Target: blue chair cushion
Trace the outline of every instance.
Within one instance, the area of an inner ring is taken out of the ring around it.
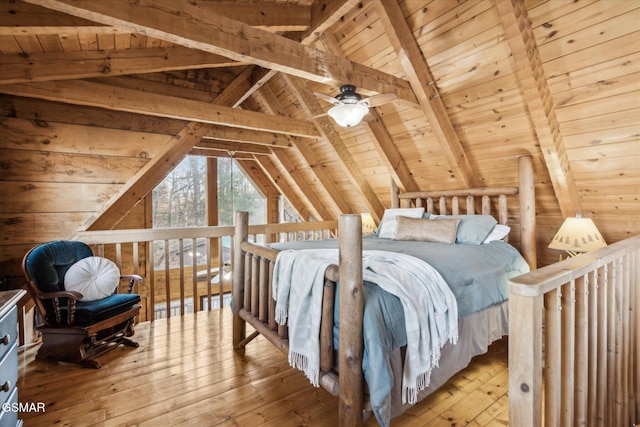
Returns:
[[[26,267],[31,278],[42,292],[55,292],[64,290],[64,276],[66,272],[73,264],[81,259],[88,257],[93,256],[91,248],[84,243],[76,241],[55,241],[43,244],[33,249],[26,260]]]
[[[114,294],[105,298],[92,301],[78,301],[76,305],[75,320],[75,325],[80,326],[87,326],[92,324],[112,317],[128,310],[134,305],[141,301],[140,295],[136,294]],[[66,324],[67,312],[66,307],[61,308],[62,319]]]

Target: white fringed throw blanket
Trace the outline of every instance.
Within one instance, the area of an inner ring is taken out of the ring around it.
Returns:
[[[416,403],[418,392],[428,386],[432,369],[438,365],[441,347],[448,341],[457,343],[457,305],[454,295],[440,274],[427,263],[409,255],[380,251],[363,251],[363,278],[399,298],[404,308],[407,338],[407,348],[403,373],[402,402]],[[304,372],[314,386],[319,386],[319,334],[324,273],[327,267],[338,262],[338,249],[317,250],[286,250],[279,253],[274,266],[273,296],[276,300],[276,321],[281,324],[289,322],[289,363]]]

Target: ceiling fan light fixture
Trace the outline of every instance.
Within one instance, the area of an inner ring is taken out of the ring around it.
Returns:
[[[338,125],[349,128],[358,125],[368,112],[368,107],[357,104],[344,104],[340,105],[333,106],[328,112],[328,115],[335,120]]]

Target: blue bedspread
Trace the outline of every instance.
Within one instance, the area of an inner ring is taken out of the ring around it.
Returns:
[[[426,261],[440,273],[452,290],[457,300],[459,317],[463,317],[492,305],[505,301],[508,296],[507,279],[529,271],[528,265],[516,249],[502,241],[496,241],[483,245],[430,243],[381,239],[376,236],[368,236],[363,239],[363,250],[378,250],[404,253]],[[393,375],[388,355],[394,350],[407,344],[404,317],[401,301],[396,297],[387,293],[373,284],[365,282],[363,330],[364,340],[363,370],[369,388],[371,405],[378,422],[384,427],[389,425],[391,409],[390,393],[393,385]],[[322,249],[339,247],[337,239],[329,239],[314,241],[301,241],[273,244],[269,246],[279,249]],[[338,293],[336,291],[334,341],[334,347],[338,349],[339,308]]]

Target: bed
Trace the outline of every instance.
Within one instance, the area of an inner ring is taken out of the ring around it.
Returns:
[[[294,242],[261,246],[248,242],[247,214],[237,213],[234,241],[233,280],[234,347],[241,350],[260,333],[290,357],[291,364],[302,368],[313,383],[320,384],[339,398],[340,425],[359,425],[372,412],[382,425],[431,393],[468,364],[473,356],[486,352],[488,345],[508,333],[507,279],[535,268],[535,213],[531,157],[524,156],[519,159],[519,187],[486,188],[399,194],[393,208],[386,211],[378,235],[362,237],[361,215],[345,215],[340,217],[337,238],[310,242]],[[443,278],[450,292],[429,286],[425,295],[441,295],[427,304],[437,307],[453,297],[455,301],[447,310],[437,310],[440,321],[429,331],[435,339],[416,334],[410,321],[416,316],[402,292],[394,289],[395,280],[409,271],[413,274],[433,275],[435,284]],[[520,253],[507,244],[508,236],[488,236],[509,222],[508,199],[519,199]],[[282,315],[279,296],[283,289],[317,289],[288,307],[291,331]],[[312,330],[314,339],[301,342],[301,332],[294,321],[299,311],[306,315],[310,311],[317,312],[318,321]],[[313,367],[317,359],[319,370],[308,369],[309,359],[296,363],[297,348],[317,341],[318,353],[311,356]],[[402,264],[416,257],[425,260],[430,270],[422,272],[422,264]],[[462,258],[476,263],[466,269],[458,268]],[[415,367],[420,366],[417,384],[411,384]],[[302,277],[313,277],[312,284],[302,284]],[[247,322],[256,331],[246,336]],[[429,359],[430,368],[420,365],[422,359]],[[287,283],[284,272],[295,279]],[[425,356],[421,352],[426,348],[432,352]],[[299,306],[306,309],[291,310]]]

